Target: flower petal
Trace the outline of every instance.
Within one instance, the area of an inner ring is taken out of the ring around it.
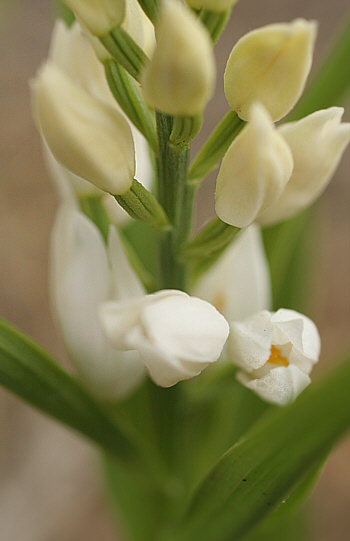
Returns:
[[[277,367],[272,369],[264,376],[258,379],[252,379],[241,371],[237,376],[238,380],[245,386],[253,391],[259,396],[268,402],[282,406],[285,406],[294,401],[301,392],[308,386],[311,381],[308,375],[301,371],[297,366],[291,365],[287,367]]]
[[[238,237],[224,253],[215,265],[204,274],[196,285],[194,295],[211,303],[221,312],[228,321],[240,321],[253,314],[262,310],[270,308],[271,300],[271,289],[269,268],[265,253],[260,229],[256,224],[252,224],[246,230],[241,232]]]

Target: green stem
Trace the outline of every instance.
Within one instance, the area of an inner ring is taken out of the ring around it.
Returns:
[[[239,118],[235,111],[229,111],[216,127],[194,159],[189,170],[189,179],[195,182],[207,175],[217,164],[223,157],[234,139],[239,133],[246,123]]]
[[[159,285],[160,289],[168,288],[186,290],[186,265],[178,261],[177,256],[179,245],[188,235],[191,221],[190,217],[186,217],[185,223],[182,222],[185,206],[190,215],[191,201],[188,200],[190,195],[186,186],[187,182],[187,170],[189,150],[187,146],[183,147],[175,147],[169,142],[173,127],[173,117],[157,112],[156,116],[159,141],[159,157],[157,161],[158,179],[158,201],[164,209],[173,228],[161,237],[159,243]]]

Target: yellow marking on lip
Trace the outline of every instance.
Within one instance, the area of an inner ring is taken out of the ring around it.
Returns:
[[[269,358],[267,362],[276,366],[283,366],[287,367],[289,366],[289,362],[287,358],[282,356],[281,354],[281,350],[272,345],[271,348],[271,353]]]

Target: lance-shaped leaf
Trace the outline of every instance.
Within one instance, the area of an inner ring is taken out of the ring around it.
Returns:
[[[0,384],[43,412],[79,432],[122,460],[134,458],[136,450],[128,438],[118,427],[101,405],[95,401],[80,383],[59,367],[55,363],[40,347],[5,321],[0,318]]]
[[[235,445],[222,457],[195,493],[184,520],[174,532],[164,537],[167,541],[171,539],[211,541],[239,541],[263,519],[270,515],[309,474],[313,472],[322,459],[326,457],[332,446],[350,425],[350,363],[348,359],[318,384],[312,386],[289,408],[269,412]]]

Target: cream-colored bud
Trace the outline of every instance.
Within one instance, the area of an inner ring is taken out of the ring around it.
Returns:
[[[287,143],[275,128],[266,110],[259,104],[254,104],[251,108],[251,120],[234,140],[224,157],[217,177],[215,198],[216,202],[216,213],[221,220],[231,225],[243,228],[248,226],[252,222],[280,197],[292,172],[293,166],[293,160],[291,152]]]
[[[257,100],[261,102],[271,114],[273,121],[277,121],[287,114],[294,106],[303,91],[311,66],[317,27],[314,21],[309,22],[302,19],[298,19],[290,23],[269,25],[251,32],[242,37],[233,48],[227,63],[224,78],[225,95],[230,106],[244,120],[248,120],[250,105]]]
[[[205,9],[216,12],[221,12],[229,9],[239,0],[186,0],[186,3],[191,7],[197,9]]]
[[[264,214],[260,216],[258,221],[263,224],[271,224],[291,217],[311,204],[323,191],[329,183],[350,140],[350,123],[340,123],[344,110],[338,107],[332,107],[326,110],[321,110],[314,113],[297,122],[289,123],[281,126],[278,131],[284,137],[292,151],[294,163],[293,172],[281,196]]]
[[[78,20],[82,21],[92,34],[102,37],[121,24],[124,18],[125,12],[125,0],[63,0],[63,2],[76,16]]]
[[[130,127],[124,117],[115,109],[91,96],[69,78],[54,65],[47,63],[39,72],[36,78],[32,83],[32,98],[34,115],[38,125],[52,153],[59,163],[73,173],[89,181],[100,189],[116,195],[122,195],[130,189],[133,180],[135,169],[135,159],[133,139]]]
[[[167,0],[162,4],[156,31],[157,44],[152,58],[142,74],[142,81],[145,98],[149,103],[159,110],[172,115],[186,115],[193,116],[201,113],[213,91],[215,79],[215,66],[210,37],[204,26],[193,14],[189,9],[184,9],[179,2]]]

